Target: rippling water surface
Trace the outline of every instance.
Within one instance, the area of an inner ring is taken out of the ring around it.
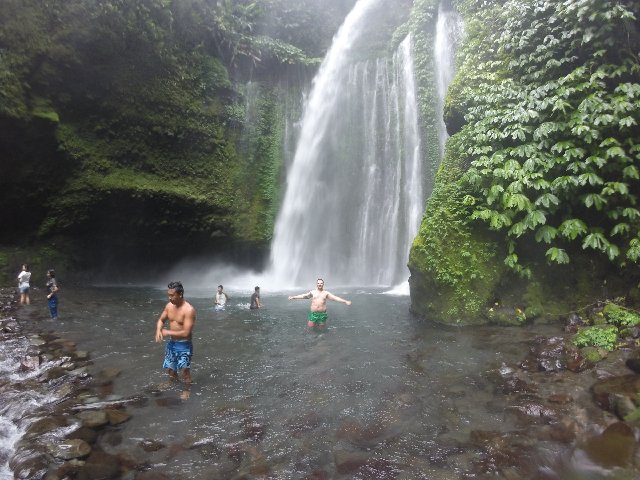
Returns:
[[[166,301],[166,290],[139,287],[66,289],[60,300],[60,322],[44,321],[61,335],[76,341],[79,349],[90,350],[97,368],[114,367],[121,370],[112,393],[120,396],[142,395],[150,399],[144,406],[128,408],[134,417],[121,428],[121,437],[111,446],[113,452],[126,452],[178,478],[205,479],[252,475],[281,479],[312,478],[395,478],[458,479],[474,459],[474,449],[460,447],[468,442],[470,430],[509,430],[502,409],[486,407],[493,401],[493,388],[487,383],[485,373],[522,359],[526,351],[525,341],[535,335],[527,329],[482,328],[449,329],[419,321],[409,314],[409,297],[388,296],[378,291],[332,291],[353,301],[352,307],[330,302],[328,328],[321,332],[306,330],[307,300],[288,301],[286,292],[261,295],[266,308],[255,312],[248,309],[249,292],[229,292],[229,303],[225,312],[213,312],[212,292],[188,289],[184,297],[196,307],[198,314],[194,332],[193,385],[189,401],[181,402],[179,388],[159,389],[166,376],[162,370],[163,346],[154,342],[155,322]],[[142,440],[158,442],[165,447],[151,453],[142,450]]]

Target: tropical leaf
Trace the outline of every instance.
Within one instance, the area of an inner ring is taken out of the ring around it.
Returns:
[[[549,261],[554,262],[560,264],[567,264],[571,261],[565,250],[557,247],[553,247],[548,249],[545,255]]]
[[[571,240],[575,240],[579,236],[581,236],[587,233],[587,227],[585,223],[581,220],[577,219],[568,219],[563,222],[558,229],[563,236]]]

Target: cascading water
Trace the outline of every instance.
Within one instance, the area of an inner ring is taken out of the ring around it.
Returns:
[[[436,76],[438,119],[438,134],[440,145],[441,156],[444,156],[444,147],[448,137],[443,118],[444,104],[444,100],[446,93],[455,73],[454,56],[456,50],[463,32],[463,21],[461,17],[451,6],[448,2],[444,1],[439,4],[434,45],[434,53],[436,69]]]
[[[332,285],[393,285],[406,280],[409,274],[406,266],[409,246],[417,231],[423,208],[421,155],[410,37],[406,38],[391,59],[372,60],[355,63],[352,57],[353,47],[366,25],[368,15],[380,0],[360,0],[346,18],[318,72],[304,110],[300,134],[293,162],[288,171],[286,192],[282,208],[276,223],[271,259],[271,282],[282,287],[307,285],[319,276],[326,277]]]

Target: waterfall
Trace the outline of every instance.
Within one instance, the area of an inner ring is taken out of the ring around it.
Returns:
[[[313,285],[317,277],[324,277],[330,285],[368,286],[389,286],[405,281],[410,276],[406,266],[410,245],[417,232],[423,209],[422,172],[417,110],[410,37],[406,38],[392,57],[356,62],[352,57],[353,47],[366,26],[367,16],[380,0],[360,0],[346,18],[313,81],[313,86],[305,105],[295,155],[288,169],[286,189],[282,207],[277,219],[272,246],[270,276],[274,285],[288,287]]]
[[[461,38],[463,31],[463,22],[461,16],[445,1],[440,2],[438,9],[438,17],[436,25],[436,34],[434,44],[434,52],[436,71],[436,79],[438,125],[438,135],[440,146],[441,158],[444,154],[444,147],[448,137],[443,119],[444,103],[444,99],[448,88],[453,78],[455,72],[454,55]]]

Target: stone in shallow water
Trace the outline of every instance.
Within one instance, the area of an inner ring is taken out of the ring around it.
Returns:
[[[105,425],[109,423],[109,419],[106,411],[102,410],[97,411],[84,411],[77,414],[76,417],[80,419],[84,426],[91,428],[97,428]]]
[[[110,425],[118,425],[127,421],[132,417],[126,412],[122,410],[112,409],[107,409],[106,411],[108,419]]]
[[[616,400],[618,395],[622,395],[633,399],[640,390],[640,375],[631,374],[627,375],[606,378],[598,381],[592,385],[591,389],[595,402],[602,408],[611,412],[615,411]]]
[[[80,458],[85,457],[91,453],[91,446],[83,440],[79,439],[66,439],[68,440],[63,440],[58,443],[48,443],[47,448],[48,452],[55,457],[67,460],[75,458]]]
[[[592,437],[587,440],[582,448],[593,462],[606,468],[621,467],[627,467],[631,465],[633,461],[634,454],[637,448],[637,443],[634,436],[633,430],[627,425],[621,422],[617,422],[609,426],[602,434]]]
[[[166,447],[167,446],[163,443],[159,441],[151,439],[145,439],[141,441],[140,440],[139,445],[144,451],[149,452],[154,452]]]
[[[32,423],[28,428],[25,434],[25,438],[32,438],[40,436],[44,433],[49,432],[56,429],[64,427],[69,425],[68,418],[63,416],[53,416],[40,419]]]

